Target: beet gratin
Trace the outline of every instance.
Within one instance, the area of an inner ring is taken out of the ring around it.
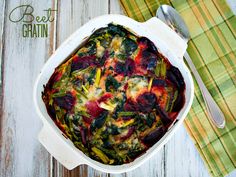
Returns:
[[[46,106],[49,115],[65,136],[69,138],[74,144],[78,148],[84,153],[91,158],[105,164],[118,165],[130,162],[145,152],[148,148],[154,144],[164,135],[168,128],[175,120],[184,103],[185,84],[182,76],[179,70],[170,64],[168,60],[158,51],[152,41],[145,37],[138,36],[121,26],[113,24],[108,24],[108,26],[97,30],[85,41],[73,55],[57,67],[46,85],[42,94],[42,98]]]

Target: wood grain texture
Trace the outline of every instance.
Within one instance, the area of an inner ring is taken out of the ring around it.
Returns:
[[[199,177],[203,177],[208,176],[208,173],[199,154],[194,146],[194,145],[186,131],[183,125],[180,128],[166,145],[165,148],[165,160],[167,169],[166,170],[166,176],[186,176]]]
[[[3,59],[2,61],[3,53],[3,45],[4,41],[3,40],[4,32],[3,27],[4,27],[5,7],[5,0],[1,0],[3,1],[0,1],[0,68],[2,68],[2,63]],[[0,71],[0,87],[2,84],[2,74]],[[0,99],[2,96],[2,90],[1,92],[1,96]],[[0,88],[2,88],[1,86]],[[1,104],[0,106],[1,108]]]
[[[5,4],[0,6],[2,9],[5,5],[4,28],[4,34],[3,39],[4,43],[2,56],[3,64],[3,81],[2,83],[3,93],[1,123],[1,134],[0,165],[0,177],[32,177],[41,176],[46,177],[49,175],[50,165],[50,157],[48,153],[38,142],[37,137],[39,131],[42,125],[41,121],[36,114],[33,104],[32,95],[33,86],[35,79],[44,63],[45,58],[49,57],[49,51],[48,47],[49,43],[49,38],[22,38],[22,23],[12,23],[8,18],[10,11],[23,3],[18,1],[6,1]],[[52,2],[46,0],[33,2],[25,0],[24,4],[30,4],[35,7],[34,13],[38,15],[45,15],[44,9],[52,7]],[[22,14],[24,10],[18,10],[18,15]]]

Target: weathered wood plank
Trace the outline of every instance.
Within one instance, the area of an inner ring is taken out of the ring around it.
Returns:
[[[1,0],[3,1],[0,1],[0,9],[1,7],[0,12],[0,69],[2,65],[3,46],[3,44],[4,40],[3,42],[4,30],[3,32],[4,27],[5,7],[5,0]],[[2,83],[2,74],[0,71],[0,87]]]
[[[48,50],[49,38],[22,38],[22,22],[16,23],[9,22],[8,15],[12,9],[22,4],[18,1],[6,1],[4,31],[3,61],[3,94],[1,122],[1,131],[0,166],[0,177],[21,177],[42,176],[46,177],[49,173],[50,157],[46,150],[40,145],[37,139],[37,135],[42,125],[41,121],[36,114],[33,104],[32,95],[33,86],[35,79],[43,65],[45,60],[49,55]],[[44,9],[52,7],[52,3],[49,1],[34,1],[26,0],[23,4],[30,4],[34,7],[34,14],[41,15],[45,15]],[[23,14],[23,10],[17,12],[17,15]],[[3,8],[3,3],[0,7]],[[4,2],[1,0],[0,4]]]
[[[83,25],[85,23],[91,19],[98,16],[109,13],[108,12],[108,0],[95,0],[97,1],[89,0],[79,0],[81,1],[71,0],[70,2],[66,1],[59,0],[58,3],[59,16],[58,19],[57,40],[57,44],[59,45],[67,38],[77,29]]]
[[[124,15],[123,11],[120,4],[119,5],[119,0],[109,0],[109,5],[108,3],[109,9],[108,13],[113,14],[120,14]]]
[[[198,177],[209,176],[209,175],[198,152],[186,131],[183,125],[180,128],[166,145],[165,149],[166,159],[165,157],[166,165],[166,176],[168,177],[189,176]]]

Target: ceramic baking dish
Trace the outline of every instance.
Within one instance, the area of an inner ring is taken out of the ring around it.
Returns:
[[[41,71],[35,83],[33,95],[34,103],[38,114],[42,120],[43,124],[43,127],[39,134],[38,138],[41,144],[62,164],[68,169],[72,169],[82,164],[86,164],[98,170],[109,173],[120,173],[132,170],[138,167],[156,153],[170,138],[182,123],[190,108],[193,100],[194,87],[192,78],[190,73],[183,61],[183,55],[188,45],[173,31],[166,25],[155,17],[154,17],[143,23],[138,22],[125,16],[119,15],[104,15],[91,20],[80,28],[65,41],[48,60]],[[166,134],[155,144],[151,147],[141,156],[135,159],[134,161],[127,164],[119,165],[106,165],[92,159],[87,156],[81,151],[75,147],[71,141],[67,139],[55,124],[48,114],[44,103],[41,97],[43,86],[47,83],[55,68],[64,60],[73,53],[84,40],[93,33],[93,31],[99,28],[103,27],[112,22],[124,26],[135,32],[138,36],[145,36],[154,42],[160,52],[168,58],[172,65],[177,66],[183,76],[186,85],[185,98],[185,104],[177,116],[175,124],[169,128]]]

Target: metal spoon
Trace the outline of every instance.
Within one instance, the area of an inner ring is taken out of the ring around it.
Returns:
[[[194,75],[199,86],[207,108],[208,115],[214,124],[219,128],[224,128],[225,124],[225,119],[224,115],[210,94],[202,80],[188,53],[187,54],[187,50],[184,55],[184,57],[188,64],[193,74]],[[171,6],[165,5],[161,5],[158,9],[156,15],[157,17],[165,23],[171,28],[187,43],[190,38],[190,35],[187,27],[184,21],[177,11],[173,8]]]

